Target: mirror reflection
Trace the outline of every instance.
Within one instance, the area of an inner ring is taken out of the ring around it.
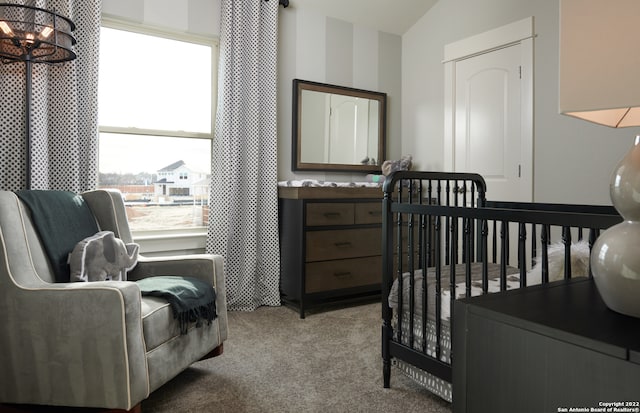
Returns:
[[[293,170],[334,170],[372,172],[379,171],[384,160],[386,112],[386,94],[300,80],[296,79],[294,83],[294,122],[293,137],[294,149]]]

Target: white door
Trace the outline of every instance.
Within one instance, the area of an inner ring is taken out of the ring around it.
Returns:
[[[531,188],[523,188],[522,176],[523,172],[523,146],[521,129],[522,98],[521,63],[521,46],[520,43],[461,60],[455,62],[454,99],[455,103],[454,162],[454,172],[473,172],[481,174],[487,182],[487,199],[509,201],[531,201]]]

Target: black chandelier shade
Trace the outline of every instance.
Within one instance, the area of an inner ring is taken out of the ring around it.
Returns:
[[[52,11],[32,6],[0,3],[0,59],[4,63],[18,62],[49,63],[59,63],[75,59],[76,55],[73,49],[76,41],[72,34],[75,29],[75,25],[71,20]]]

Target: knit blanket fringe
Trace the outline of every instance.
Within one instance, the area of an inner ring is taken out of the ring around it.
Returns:
[[[187,334],[190,323],[195,323],[195,328],[201,328],[205,320],[209,326],[217,316],[215,301],[214,301],[202,306],[195,308],[189,309],[179,312],[172,306],[174,318],[178,320],[181,335]]]

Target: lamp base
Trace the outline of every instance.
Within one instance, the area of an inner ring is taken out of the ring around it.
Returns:
[[[640,244],[640,222],[625,221],[608,229],[600,235],[594,244],[591,253],[591,267],[596,286],[605,304],[612,310],[627,315],[640,318],[640,252],[638,248]]]
[[[613,205],[625,220],[603,232],[593,245],[590,258],[591,268],[596,286],[606,305],[611,309],[620,313],[640,318],[640,244],[640,136],[636,136],[634,144],[627,154],[617,165],[612,177],[610,187],[610,194]]]

